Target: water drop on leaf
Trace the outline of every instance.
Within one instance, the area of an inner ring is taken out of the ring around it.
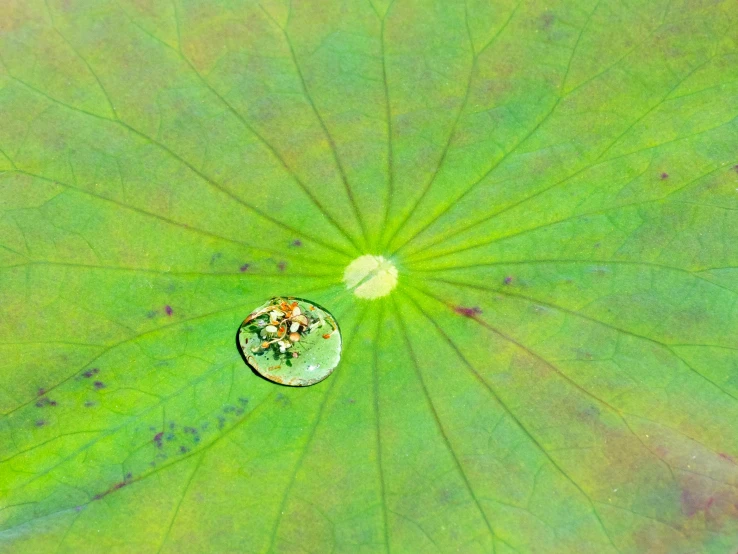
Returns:
[[[323,380],[331,374],[340,360],[342,342],[340,330],[333,316],[324,308],[307,300],[293,297],[274,297],[251,312],[241,325],[238,332],[238,345],[247,364],[263,377],[277,383],[290,386],[308,386]]]

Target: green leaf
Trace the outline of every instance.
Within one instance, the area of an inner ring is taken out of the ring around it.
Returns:
[[[738,545],[738,5],[727,1],[601,1],[534,2],[430,0],[229,0],[10,0],[4,3],[0,51],[0,550],[4,552],[257,552],[729,553]],[[343,332],[343,359],[331,377],[309,388],[281,387],[255,376],[240,358],[235,338],[240,324],[255,306],[279,295],[307,298],[332,312]]]

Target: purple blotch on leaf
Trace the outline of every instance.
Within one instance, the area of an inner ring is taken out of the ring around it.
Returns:
[[[37,420],[35,423],[36,427],[42,427],[47,424],[45,420]]]
[[[470,317],[471,318],[482,313],[482,310],[478,307],[468,307],[458,306],[454,308],[455,312],[466,317]]]
[[[165,311],[167,316],[171,316],[173,313],[173,311],[170,305],[166,305],[165,307]]]
[[[291,245],[295,247],[299,247],[302,246],[302,241],[298,239],[296,239],[292,241]]]
[[[39,388],[37,392],[37,396],[41,396],[45,394],[46,392],[47,391],[43,388]]]
[[[98,390],[105,388],[105,384],[103,382],[99,381],[95,381],[93,384],[94,388]]]
[[[97,368],[93,368],[91,369],[86,371],[81,375],[86,378],[90,378],[94,375],[99,373],[99,369]]]
[[[239,268],[240,272],[245,272],[249,269],[250,265],[251,264],[245,263],[247,264],[244,264]]]
[[[508,285],[512,283],[513,279],[511,276],[506,276],[504,279],[504,284]]]
[[[287,265],[285,261],[280,261],[277,265],[278,268],[280,272],[286,271],[285,270]]]
[[[57,402],[48,398],[43,398],[39,400],[38,400],[35,405],[40,408],[44,407],[45,406],[52,406],[52,407],[57,405]]]
[[[159,432],[154,436],[153,441],[159,449],[162,447],[162,442],[163,432]]]
[[[661,172],[660,178],[663,180],[668,179],[669,176],[668,173],[664,172],[662,174]]]

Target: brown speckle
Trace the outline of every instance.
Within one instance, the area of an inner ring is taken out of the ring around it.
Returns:
[[[99,381],[95,381],[93,384],[94,388],[98,390],[105,388],[105,384],[103,382]]]
[[[280,272],[284,272],[286,268],[286,264],[287,265],[285,261],[280,261],[277,265],[278,268]]]
[[[170,305],[166,305],[165,307],[165,311],[167,316],[171,316],[173,314],[173,310]]]
[[[661,179],[664,180],[668,179],[669,177],[668,173],[664,172],[662,172],[660,176]]]
[[[239,267],[240,272],[245,272],[249,269],[250,265],[251,264],[246,263]]]
[[[513,279],[511,276],[506,276],[503,281],[505,285],[508,285],[512,283]]]

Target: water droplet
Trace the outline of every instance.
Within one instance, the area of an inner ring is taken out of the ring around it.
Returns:
[[[337,323],[332,315],[325,309],[307,300],[293,297],[274,297],[254,310],[239,327],[238,344],[246,363],[265,378],[280,384],[292,386],[308,386],[323,380],[330,375],[340,360],[342,338]]]
[[[355,296],[366,299],[373,299],[385,296],[391,292],[397,284],[398,278],[398,272],[394,264],[382,256],[364,255],[354,260],[346,267],[343,278],[347,288],[353,290]]]

